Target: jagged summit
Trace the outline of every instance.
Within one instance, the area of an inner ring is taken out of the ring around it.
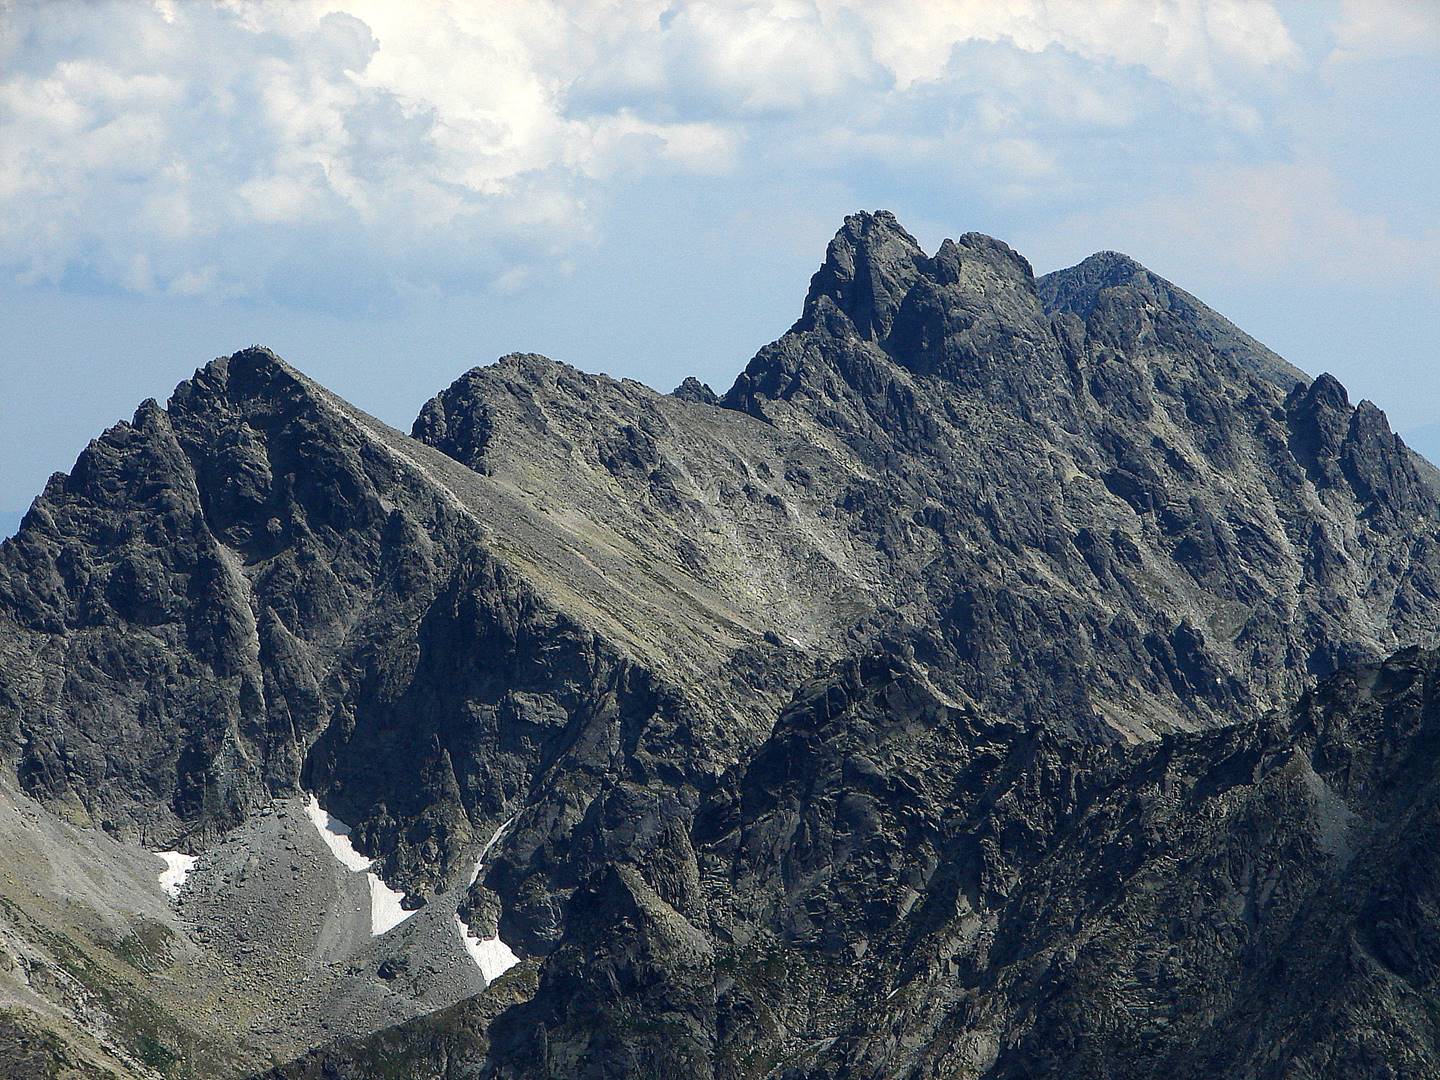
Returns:
[[[694,376],[687,376],[680,385],[670,392],[672,396],[695,403],[711,405],[719,404],[719,397],[711,387]]]
[[[1085,319],[1093,311],[1103,290],[1132,284],[1137,281],[1148,282],[1156,278],[1148,269],[1126,254],[1107,250],[1093,254],[1074,266],[1044,276],[1038,280],[1037,287],[1045,300],[1047,310],[1065,310]]]
[[[1006,308],[1006,315],[1022,324],[1033,308],[1034,278],[1029,264],[1004,243],[981,233],[966,233],[957,240],[946,239],[933,257],[927,256],[913,236],[902,227],[892,212],[882,211],[850,215],[827,248],[825,260],[811,281],[802,318],[796,329],[812,328],[837,314],[847,320],[860,338],[883,344],[898,334],[896,354],[910,351],[946,308],[960,306],[975,314],[985,306]]]
[[[177,392],[182,392],[198,381],[222,381],[234,378],[255,387],[280,378],[309,383],[309,379],[268,346],[254,344],[232,354],[218,357],[197,369],[190,379],[182,381],[177,387]]]
[[[994,368],[993,357],[1009,350],[1017,361],[1035,359],[1034,349],[1009,349],[1011,338],[1045,339],[1052,316],[1067,314],[1086,322],[1103,303],[1102,323],[1153,321],[1152,309],[1175,317],[1216,351],[1286,391],[1309,378],[1185,291],[1120,252],[1100,251],[1072,267],[1036,278],[1028,261],[1000,240],[974,231],[946,241],[929,257],[891,211],[850,214],[828,247],[824,261],[812,279],[797,331],[825,325],[851,327],[859,338],[877,343],[911,369],[927,374],[945,370],[962,381],[975,381],[974,371]],[[1047,379],[992,374],[979,378],[1007,396],[1032,391]],[[969,330],[978,347],[958,349],[949,357],[936,356],[935,343],[948,335],[957,345],[960,330]]]
[[[1308,410],[1324,408],[1334,411],[1348,411],[1350,404],[1348,392],[1336,377],[1329,373],[1320,373],[1308,387],[1297,387],[1292,395],[1293,399],[1300,403]]]
[[[920,246],[889,211],[849,215],[827,249],[823,264],[812,278],[806,300],[804,320],[823,317],[826,300],[848,316],[862,337],[877,340],[887,335],[896,311],[920,273],[926,258]]]

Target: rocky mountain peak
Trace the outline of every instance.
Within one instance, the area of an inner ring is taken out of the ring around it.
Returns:
[[[1170,336],[1182,328],[1194,345],[1215,356],[1227,367],[1237,367],[1287,392],[1298,383],[1309,383],[1309,377],[1190,294],[1123,253],[1103,250],[1070,267],[1039,277],[1035,286],[1047,313],[1060,319],[1062,325],[1071,318],[1086,326],[1089,337],[1119,343],[1123,337],[1129,350],[1146,337]]]
[[[895,315],[910,288],[921,273],[926,256],[916,240],[899,223],[892,212],[882,210],[849,215],[829,245],[822,266],[812,278],[805,305],[806,319],[812,321],[823,313],[828,301],[849,317],[859,335],[872,341],[887,337]]]
[[[889,210],[850,215],[827,248],[825,260],[812,279],[799,329],[823,327],[836,315],[861,339],[879,344],[904,365],[928,371],[945,365],[932,351],[952,330],[1005,321],[1021,332],[1044,322],[1030,264],[1002,241],[974,231],[944,242],[931,258]]]
[[[1047,309],[1068,311],[1082,318],[1087,318],[1094,309],[1102,291],[1120,286],[1137,284],[1147,285],[1155,279],[1148,269],[1126,254],[1107,250],[1093,254],[1067,270],[1043,278],[1041,289]]]
[[[1346,657],[1372,658],[1416,632],[1409,611],[1435,570],[1428,556],[1399,582],[1404,598],[1383,598],[1360,583],[1378,571],[1371,540],[1356,537],[1350,522],[1357,516],[1405,549],[1425,533],[1433,489],[1381,421],[1354,409],[1334,379],[1311,380],[1189,294],[1124,255],[1107,251],[1035,281],[1025,260],[999,241],[971,232],[923,257],[892,219],[849,219],[816,281],[874,247],[888,251],[887,320],[858,323],[822,292],[816,314],[755,356],[724,402],[818,443],[841,442],[879,478],[890,514],[858,494],[851,498],[885,534],[914,536],[907,521],[926,520],[943,559],[976,562],[941,572],[939,558],[920,575],[933,589],[947,574],[958,592],[936,602],[966,628],[923,646],[967,667],[966,690],[1022,686],[1014,667],[995,683],[981,640],[1008,638],[1017,626],[1086,622],[1097,653],[1069,679],[1059,673],[1074,657],[1046,664],[1025,694],[1031,703],[987,701],[1004,712],[1022,708],[1130,731],[1191,725],[1194,713],[1232,714],[1289,698],[1297,684],[1255,693],[1275,669],[1254,661],[1273,649],[1305,655],[1309,672],[1328,672]],[[1154,683],[1144,701],[1100,691],[1104,657],[1151,656],[1120,681]],[[1290,585],[1298,583],[1300,600],[1283,628],[1266,614]],[[1322,598],[1344,577],[1363,599],[1336,605]],[[1057,628],[1032,639],[1034,649],[1072,632]],[[1054,608],[1058,580],[1068,581],[1065,612]],[[913,541],[885,537],[877,543],[897,554]],[[1302,485],[1307,480],[1327,497],[1319,506]],[[1138,618],[1133,624],[1111,615],[1122,608]],[[1387,613],[1365,613],[1373,601]]]
[[[253,345],[227,356],[218,357],[196,371],[193,377],[178,386],[172,398],[177,395],[182,399],[202,387],[214,389],[224,387],[226,392],[247,395],[283,385],[298,387],[308,380],[271,349],[262,345]]]
[[[948,238],[943,241],[931,263],[935,276],[944,283],[952,284],[959,280],[953,263],[956,258],[982,259],[994,266],[998,273],[1019,287],[1034,290],[1035,276],[1030,262],[1005,242],[985,233],[970,231],[953,240]]]
[[[672,396],[694,403],[712,405],[719,403],[719,397],[711,387],[694,376],[688,376],[671,392]]]
[[[1308,387],[1301,386],[1296,388],[1292,399],[1299,410],[1306,412],[1322,410],[1337,412],[1349,412],[1350,404],[1347,390],[1337,378],[1326,371],[1316,377]]]

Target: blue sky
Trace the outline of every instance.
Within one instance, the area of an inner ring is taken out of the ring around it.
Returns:
[[[67,469],[87,440],[215,355],[262,342],[369,411],[405,429],[423,401],[468,367],[522,349],[668,389],[693,372],[719,388],[797,316],[807,281],[845,212],[890,207],[927,247],[972,228],[1007,239],[1043,273],[1105,248],[1121,249],[1193,292],[1307,371],[1330,370],[1428,450],[1440,453],[1440,0],[1280,3],[1243,0],[891,0],[541,2],[396,4],[389,1],[0,3],[0,513],[23,510],[52,470]]]

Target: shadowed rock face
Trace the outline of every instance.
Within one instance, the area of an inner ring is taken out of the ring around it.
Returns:
[[[1436,830],[1436,656],[1412,651],[1333,679],[1291,709],[1253,725],[1164,739],[1124,753],[1058,745],[1045,735],[979,719],[967,706],[940,700],[904,663],[873,661],[810,691],[807,704],[789,713],[733,791],[702,811],[702,865],[715,858],[729,884],[721,926],[747,928],[727,953],[736,973],[721,992],[721,1030],[740,1030],[734,1049],[784,1043],[794,1076],[1196,1076],[1428,1075],[1440,1061],[1430,1006],[1440,952],[1422,914],[1436,900],[1434,856],[1421,853]],[[785,956],[788,1013],[768,997],[767,956]],[[776,755],[787,763],[783,782],[772,774]]]
[[[888,212],[850,216],[829,247],[793,329],[757,355],[723,397],[692,379],[668,396],[525,353],[467,373],[425,405],[408,438],[343,403],[262,348],[218,360],[98,439],[41,495],[0,555],[0,734],[19,785],[56,813],[150,847],[203,850],[279,798],[313,790],[413,905],[463,889],[482,845],[510,818],[460,909],[527,959],[484,998],[364,1039],[338,1041],[276,1076],[446,1075],[707,1076],[1321,1076],[1334,1060],[1375,1075],[1419,1075],[1435,1067],[1427,906],[1433,657],[1399,650],[1433,631],[1440,599],[1440,504],[1433,472],[1329,375],[1310,380],[1187,294],[1115,252],[1041,278],[1003,242],[968,233],[928,256]],[[1201,1037],[1213,1023],[1237,1033],[1221,1047]]]

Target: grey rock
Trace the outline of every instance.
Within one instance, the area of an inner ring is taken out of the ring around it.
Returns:
[[[678,387],[670,393],[677,398],[699,404],[715,405],[719,403],[719,397],[709,385],[700,381],[691,375],[685,379]]]

